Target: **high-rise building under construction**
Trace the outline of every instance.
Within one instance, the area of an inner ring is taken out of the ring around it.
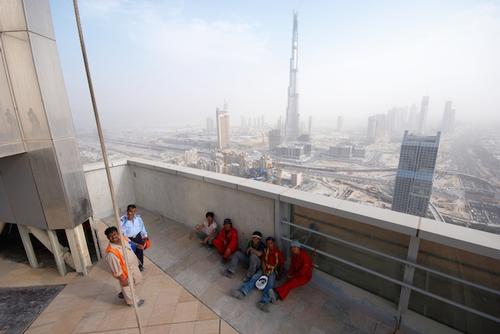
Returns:
[[[299,118],[298,101],[299,95],[297,91],[298,54],[298,24],[297,13],[294,13],[293,20],[292,50],[290,62],[289,84],[288,91],[288,101],[286,114],[285,133],[285,139],[288,141],[295,141],[299,135]]]

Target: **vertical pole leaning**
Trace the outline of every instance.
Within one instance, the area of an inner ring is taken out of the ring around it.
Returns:
[[[119,223],[120,219],[118,207],[116,201],[116,197],[110,171],[107,151],[105,144],[99,115],[89,66],[82,28],[79,13],[78,0],[73,0],[74,9],[77,27],[79,35],[80,44],[84,63],[91,100],[102,153],[112,202],[115,220],[115,224],[119,231],[121,231],[120,225]],[[139,331],[142,334],[143,332],[140,316],[138,311],[134,285],[132,275],[128,275],[128,283],[131,290],[133,305]],[[121,238],[122,253],[123,253],[127,268],[130,268],[129,265],[124,238]]]

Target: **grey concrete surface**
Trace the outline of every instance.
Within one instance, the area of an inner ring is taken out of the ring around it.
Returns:
[[[103,163],[96,163],[84,166],[85,177],[93,210],[94,214],[94,218],[101,218],[109,216],[113,214],[113,209],[106,175]],[[126,160],[112,162],[111,167],[111,173],[115,189],[118,205],[123,212],[128,204],[135,203],[135,194],[132,182],[132,176]]]
[[[189,227],[146,211],[140,210],[147,226],[149,235],[152,240],[152,247],[146,251],[146,256],[235,328],[242,333],[352,333],[393,333],[395,322],[392,312],[387,312],[383,307],[379,309],[371,300],[358,296],[350,295],[349,291],[340,285],[326,290],[313,282],[292,292],[286,301],[279,301],[271,306],[271,313],[265,313],[256,308],[256,303],[259,299],[260,292],[254,291],[243,300],[234,299],[230,294],[231,289],[238,288],[242,282],[244,268],[240,267],[233,279],[226,278],[221,273],[225,266],[221,262],[220,256],[213,250],[199,244],[195,238],[189,240]],[[415,333],[417,332],[403,327],[399,333]]]

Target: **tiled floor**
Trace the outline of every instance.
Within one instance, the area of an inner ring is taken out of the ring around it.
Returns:
[[[19,287],[61,284],[67,284],[64,288],[31,325],[25,333],[30,334],[40,333],[61,334],[76,333],[80,334],[89,333],[139,333],[133,308],[128,307],[116,296],[120,290],[118,283],[110,274],[103,260],[92,267],[87,277],[80,276],[75,273],[70,273],[63,277],[59,276],[54,265],[35,269],[29,267],[28,263],[7,256],[2,252],[0,256],[0,287]],[[155,265],[146,259],[146,269],[143,274],[144,282],[137,289],[138,297],[145,299],[145,304],[139,308],[139,313],[145,333],[175,334],[179,333],[200,334],[238,333],[216,314]],[[98,227],[102,236],[105,225],[101,223]],[[101,250],[107,243],[104,237],[101,241]]]
[[[117,281],[111,277],[103,261],[93,267],[88,277],[77,277],[71,280],[65,288],[28,329],[27,334],[47,333],[138,333],[135,316],[133,308],[127,307],[122,300],[117,298],[119,287]],[[237,333],[233,329],[208,308],[152,263],[146,261],[147,269],[144,273],[144,283],[137,288],[137,295],[146,300],[145,304],[139,308],[139,314],[146,333],[183,333],[200,334]]]

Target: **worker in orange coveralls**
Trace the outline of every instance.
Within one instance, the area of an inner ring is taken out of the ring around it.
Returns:
[[[312,271],[313,267],[311,258],[306,251],[300,248],[300,243],[294,240],[291,243],[290,249],[292,254],[290,267],[288,271],[287,280],[283,285],[274,289],[276,294],[279,299],[284,300],[287,296],[291,290],[306,284],[311,280],[312,276]]]
[[[227,262],[231,256],[238,248],[238,232],[233,226],[232,222],[230,218],[225,218],[223,224],[223,228],[218,235],[212,242],[213,245],[223,257],[223,261]]]

